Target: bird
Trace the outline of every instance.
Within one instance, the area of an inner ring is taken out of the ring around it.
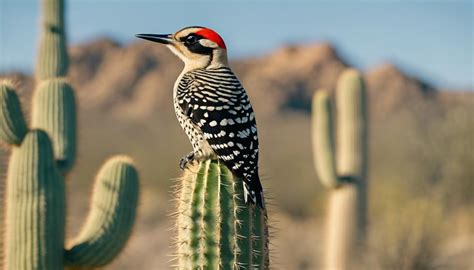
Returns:
[[[228,61],[226,44],[220,35],[215,31],[209,28],[200,26],[190,26],[181,29],[173,34],[137,34],[136,37],[166,45],[172,52],[184,62],[184,67],[177,79],[173,89],[173,100],[175,113],[180,124],[192,144],[193,151],[183,157],[180,161],[180,168],[184,169],[191,163],[211,158],[216,158],[221,162],[235,175],[243,180],[244,200],[246,204],[251,203],[265,209],[263,190],[260,180],[258,163],[259,155],[259,145],[255,115],[246,91],[230,67]]]

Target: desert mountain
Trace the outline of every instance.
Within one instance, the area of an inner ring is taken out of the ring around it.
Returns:
[[[69,75],[71,81],[77,90],[81,107],[88,110],[138,119],[150,116],[157,112],[172,112],[172,86],[182,67],[182,63],[165,48],[149,42],[134,42],[124,47],[110,39],[99,39],[92,42],[70,48],[71,64]],[[337,78],[340,72],[349,66],[329,43],[282,47],[268,54],[254,58],[234,60],[230,63],[248,91],[257,113],[261,117],[274,115],[275,113],[291,111],[309,111],[312,93],[318,89],[324,88],[332,91],[335,87]],[[459,93],[441,93],[427,83],[406,74],[392,64],[384,64],[367,72],[366,77],[372,114],[381,115],[388,114],[410,104],[418,104],[427,101],[437,103],[448,100],[452,103],[462,102],[463,98],[452,98]],[[26,75],[16,74],[17,80],[23,83],[21,88],[31,89],[32,81]],[[472,98],[473,94],[465,93],[463,95]]]
[[[149,42],[139,42],[133,43],[126,47],[122,47],[110,40],[99,40],[92,43],[73,48],[71,52],[72,65],[70,75],[72,82],[79,89],[82,100],[93,107],[108,111],[126,113],[127,115],[146,116],[157,110],[171,110],[172,86],[182,67],[182,63],[165,48]],[[253,59],[248,59],[232,61],[232,65],[248,91],[255,107],[260,109],[260,114],[268,115],[284,109],[301,110],[308,110],[312,93],[316,89],[323,87],[331,89],[334,85],[338,74],[347,66],[337,55],[334,49],[329,44],[319,44],[314,46],[296,47],[284,47],[270,54]]]

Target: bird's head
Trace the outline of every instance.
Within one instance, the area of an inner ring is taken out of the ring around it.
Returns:
[[[227,66],[228,64],[226,46],[223,40],[218,33],[211,29],[205,27],[195,26],[191,26],[182,29],[173,34],[137,34],[136,37],[159,43],[164,44],[184,62],[187,69],[191,69],[213,67]]]

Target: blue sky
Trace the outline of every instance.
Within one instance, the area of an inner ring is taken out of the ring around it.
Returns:
[[[292,1],[187,1],[117,0],[69,0],[67,7],[67,23],[69,39],[72,44],[82,43],[104,35],[115,39],[124,44],[135,41],[134,33],[168,33],[189,25],[201,25],[213,28],[224,37],[231,57],[250,57],[265,53],[284,44],[308,43],[326,41],[334,43],[345,60],[363,70],[368,70],[384,62],[393,62],[405,70],[439,87],[474,89],[473,52],[473,1],[314,1],[308,2]],[[0,0],[0,71],[19,70],[31,72],[33,68],[36,43],[38,36],[39,6],[36,0]]]

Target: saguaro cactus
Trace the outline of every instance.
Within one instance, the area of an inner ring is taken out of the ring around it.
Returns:
[[[73,239],[70,244],[70,248],[66,251],[66,260],[68,265],[84,267],[97,267],[105,265],[111,261],[116,257],[128,240],[136,215],[136,208],[138,200],[139,187],[137,171],[132,165],[131,159],[125,156],[117,156],[107,161],[99,171],[94,188],[90,212],[86,222],[77,238]]]
[[[53,160],[52,146],[45,132],[38,130],[31,130],[25,137],[21,145],[13,149],[8,168],[6,200],[7,209],[5,242],[6,246],[5,269],[61,269],[63,260],[64,226],[65,221],[64,208],[64,180],[55,166]]]
[[[64,177],[74,164],[76,149],[76,109],[74,91],[64,78],[57,77],[65,75],[67,68],[66,39],[64,35],[64,0],[43,0],[43,7],[45,27],[40,47],[37,74],[37,79],[46,79],[40,83],[33,96],[32,130],[28,130],[18,98],[11,84],[7,82],[0,82],[0,140],[11,146],[11,154],[7,174],[5,242],[4,270],[56,270],[63,269],[65,265],[76,268],[105,266],[124,248],[135,220],[139,186],[137,172],[129,158],[121,156],[111,158],[100,171],[97,177],[89,216],[78,237],[64,250],[65,224],[65,200]]]
[[[40,38],[38,59],[36,65],[36,75],[37,79],[43,80],[48,78],[61,77],[66,75],[68,70],[68,64],[69,60],[67,52],[67,48],[64,13],[65,5],[64,0],[42,0],[42,9],[43,15],[41,19],[41,27],[42,29]]]
[[[14,90],[12,85],[8,82],[3,82],[0,86],[0,139],[8,144],[19,145],[25,136],[27,131],[27,127],[24,119],[19,100]]]
[[[66,172],[74,165],[76,149],[76,109],[75,98],[73,90],[65,79],[47,79],[39,84],[34,94],[34,98],[32,114],[32,127],[39,128],[46,130],[49,134],[54,146],[54,154],[57,164],[61,171]]]
[[[366,96],[364,84],[360,74],[356,70],[348,69],[339,77],[336,93],[337,115],[337,159],[334,151],[332,110],[328,93],[324,90],[318,90],[313,97],[313,121],[312,126],[313,148],[316,169],[319,177],[324,186],[328,187],[331,191],[328,216],[325,264],[326,269],[336,269],[341,270],[354,268],[355,256],[362,254],[362,242],[365,236],[366,214],[366,198],[367,144],[367,127]]]
[[[269,269],[268,231],[266,211],[254,205],[246,205],[243,199],[242,180],[234,176],[230,170],[218,161],[214,160],[206,160],[191,168],[187,169],[181,180],[178,202],[177,219],[177,253],[179,269]]]

